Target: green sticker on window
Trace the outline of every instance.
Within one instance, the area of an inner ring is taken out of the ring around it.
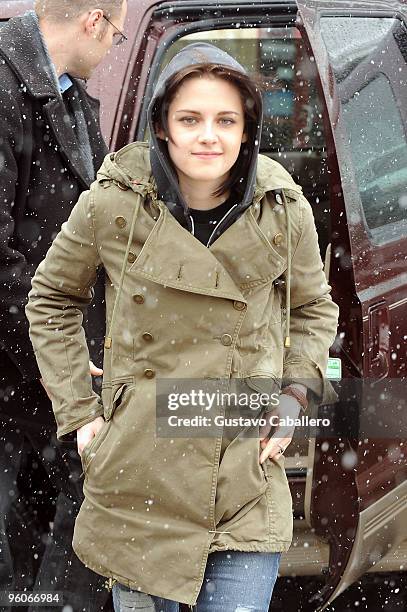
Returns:
[[[329,357],[328,360],[327,368],[326,373],[326,377],[331,380],[341,380],[342,376],[341,365],[341,359],[339,358],[333,358]]]

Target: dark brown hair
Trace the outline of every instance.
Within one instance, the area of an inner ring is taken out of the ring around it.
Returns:
[[[238,89],[244,109],[244,131],[247,136],[247,142],[243,143],[237,160],[231,169],[228,177],[212,195],[221,196],[233,187],[237,191],[242,194],[244,193],[245,178],[247,178],[251,159],[250,149],[254,144],[257,133],[258,123],[261,113],[261,108],[259,102],[260,94],[260,86],[249,76],[230,67],[211,63],[202,63],[185,67],[167,80],[165,95],[157,100],[152,113],[153,124],[156,130],[161,128],[168,139],[172,141],[168,127],[168,109],[180,86],[187,80],[199,76],[211,76],[228,81]],[[172,165],[172,161],[168,156],[169,161]]]

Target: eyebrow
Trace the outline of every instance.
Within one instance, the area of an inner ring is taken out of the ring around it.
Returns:
[[[185,109],[181,109],[174,112],[178,113],[182,112],[185,113],[198,114],[196,115],[202,114],[198,111],[191,110]],[[240,113],[233,111],[222,111],[216,114],[220,115],[227,114],[240,115]]]

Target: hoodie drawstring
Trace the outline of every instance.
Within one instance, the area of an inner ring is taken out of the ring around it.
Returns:
[[[210,247],[212,239],[217,231],[221,225],[229,215],[238,205],[234,204],[217,223],[212,232],[206,244],[206,247]],[[195,226],[194,221],[192,215],[189,215],[190,220],[191,224],[191,232],[194,237],[195,235]]]
[[[141,201],[142,197],[140,194],[133,214],[130,229],[129,236],[126,249],[125,255],[123,261],[120,278],[118,290],[115,299],[108,334],[105,339],[104,345],[105,349],[110,349],[112,344],[112,332],[115,318],[123,285],[124,277],[132,240],[137,216]]]
[[[208,247],[211,245],[211,241],[217,231],[218,231],[222,224],[229,215],[238,205],[239,204],[234,204],[225,214],[219,221],[216,225],[211,234],[209,238],[206,246]]]
[[[284,189],[281,189],[281,193],[284,204],[286,216],[287,226],[287,263],[286,286],[286,290],[285,294],[286,298],[286,319],[285,338],[284,345],[287,349],[291,346],[290,339],[290,315],[291,305],[290,301],[291,285],[291,222],[288,203],[285,196]]]

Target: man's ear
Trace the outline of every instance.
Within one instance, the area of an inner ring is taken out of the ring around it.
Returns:
[[[100,25],[103,21],[103,11],[99,9],[94,9],[88,14],[84,14],[84,26],[87,33],[91,35],[98,33],[97,30]]]

